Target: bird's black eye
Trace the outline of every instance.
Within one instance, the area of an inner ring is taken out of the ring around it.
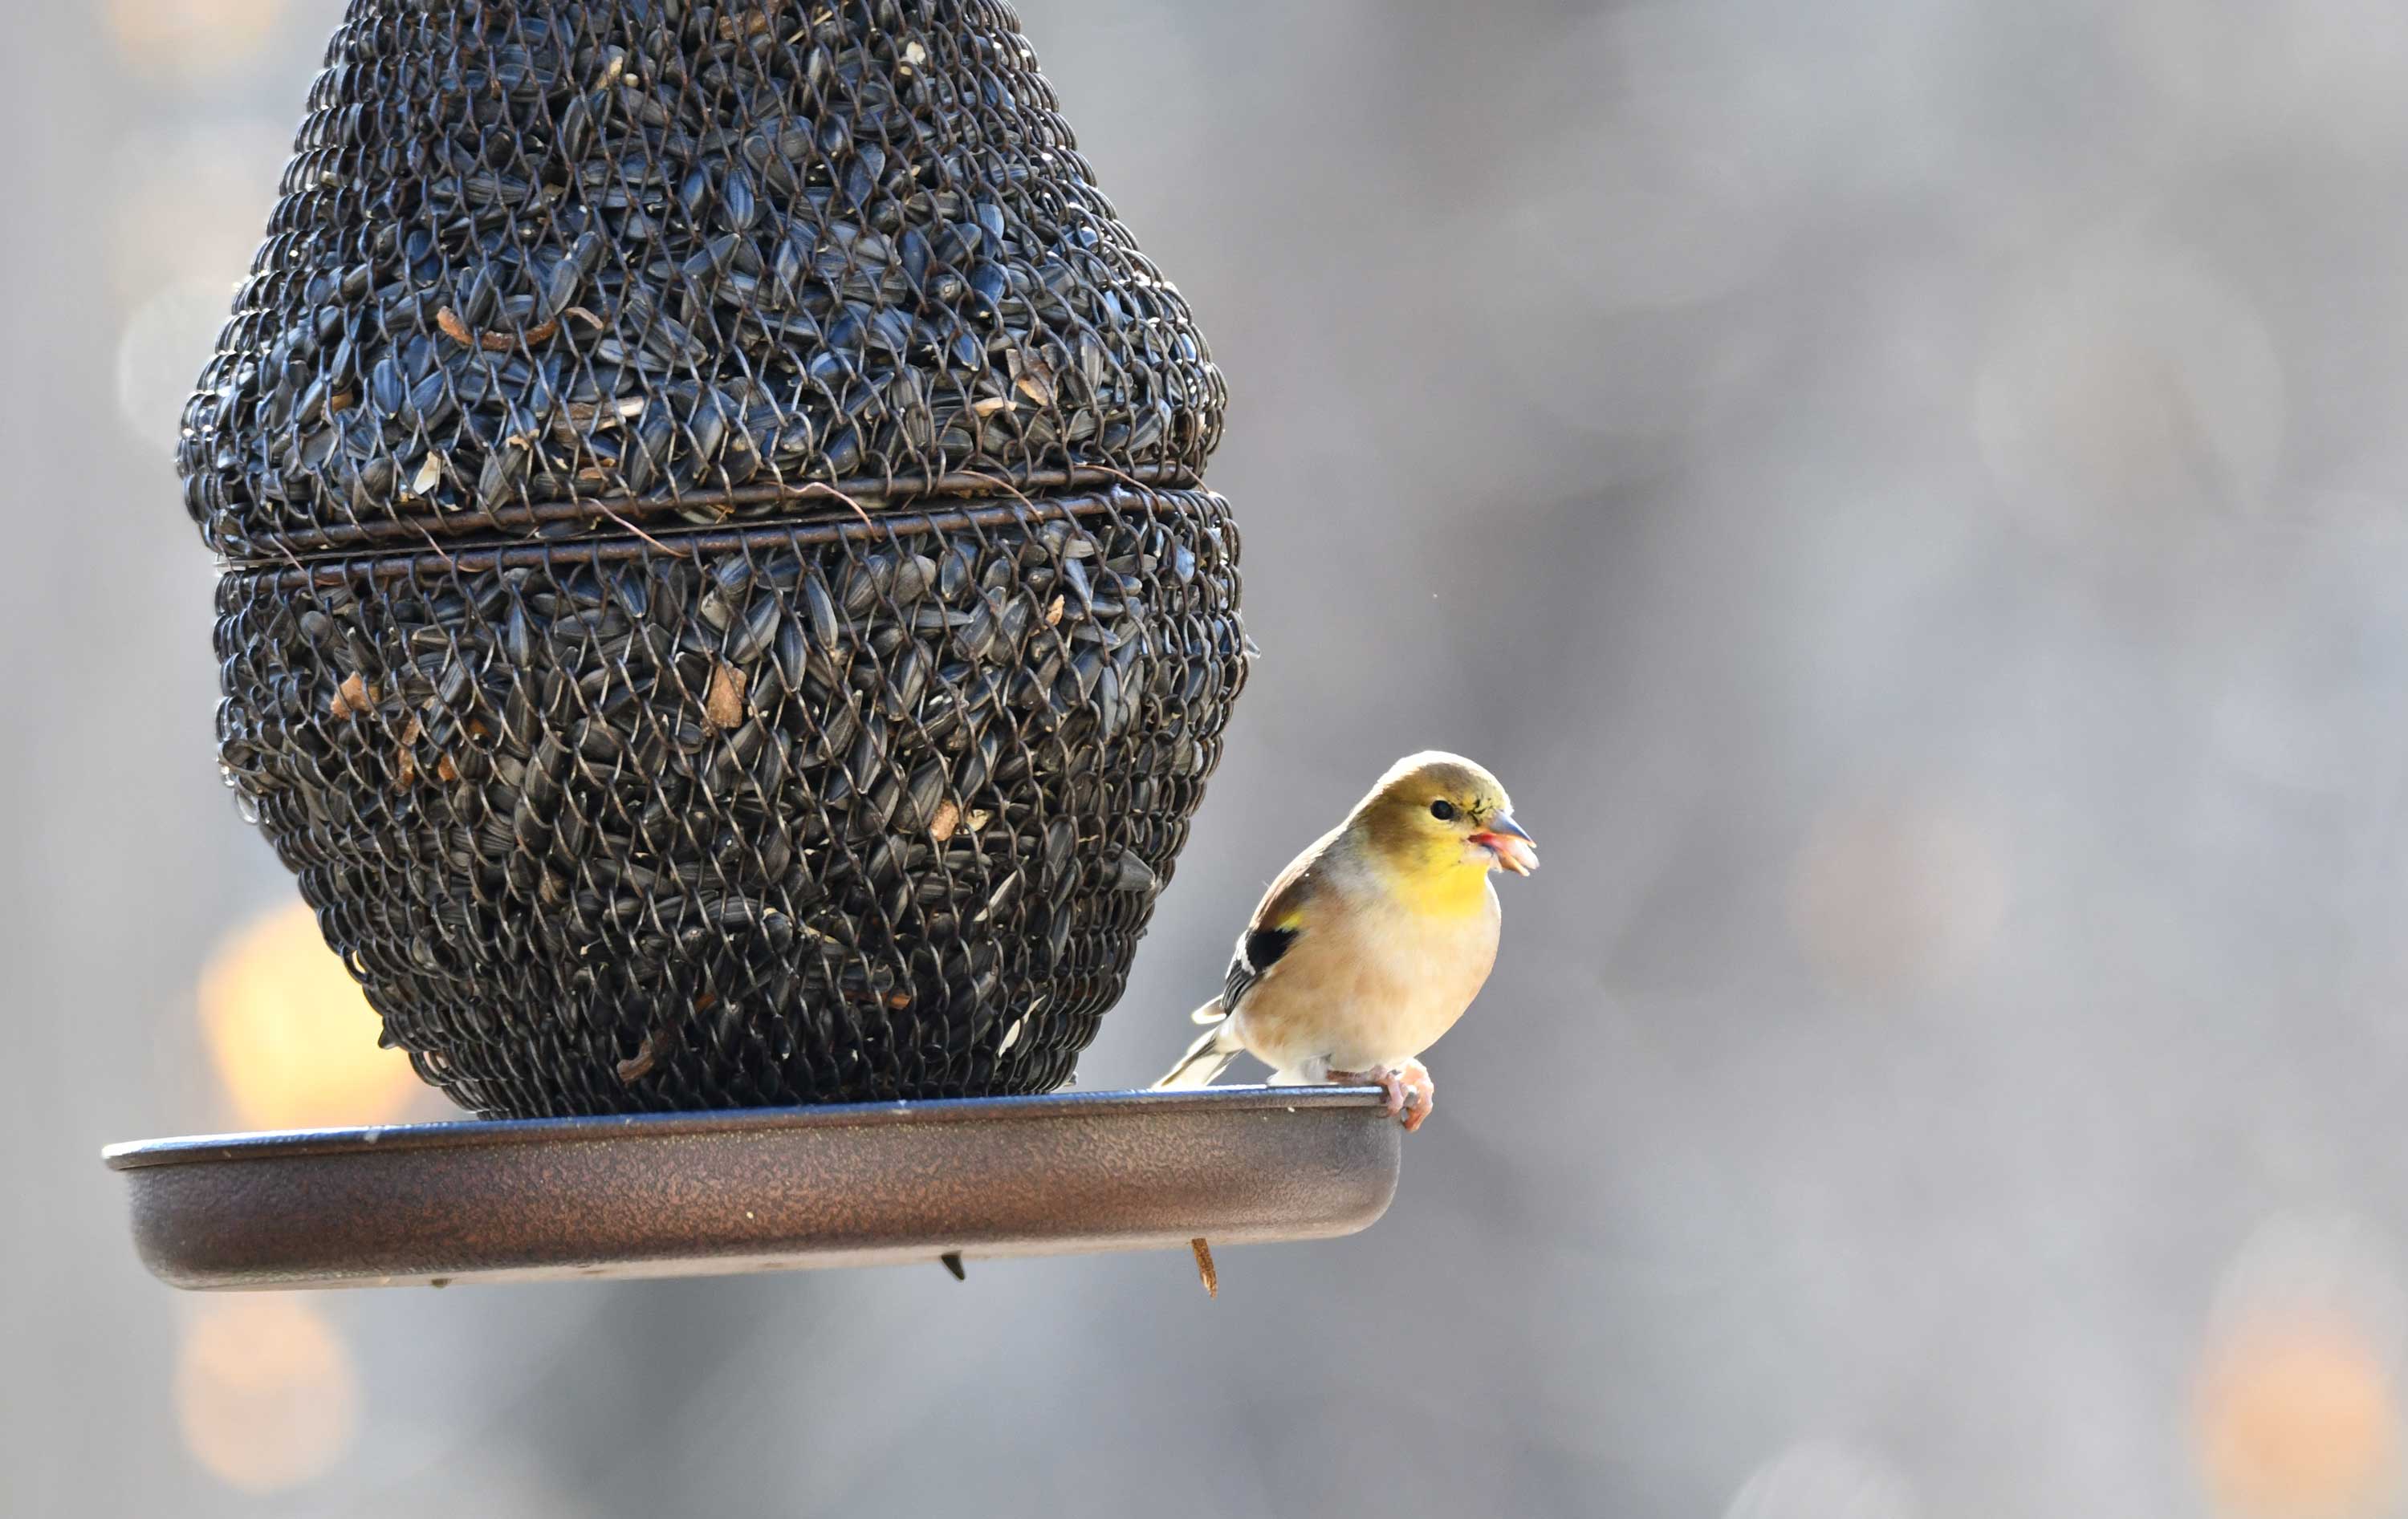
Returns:
[[[1456,815],[1456,809],[1450,801],[1440,798],[1432,802],[1429,809],[1431,815],[1440,821],[1452,821]]]

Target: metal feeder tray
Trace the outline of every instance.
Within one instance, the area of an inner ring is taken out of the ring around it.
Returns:
[[[104,1162],[128,1178],[137,1251],[153,1274],[181,1289],[258,1289],[685,1275],[1182,1247],[1196,1236],[1229,1244],[1342,1236],[1365,1228],[1384,1213],[1398,1182],[1401,1130],[1374,1087],[1247,1087],[1176,1092],[1113,1092],[545,1120],[485,1121],[167,1139],[108,1146]]]

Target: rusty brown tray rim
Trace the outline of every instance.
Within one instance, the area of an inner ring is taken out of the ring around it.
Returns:
[[[136,1252],[155,1277],[188,1290],[259,1290],[677,1276],[1187,1247],[1199,1235],[1228,1245],[1333,1238],[1370,1226],[1395,1198],[1403,1135],[1373,1087],[1239,1087],[1180,1092],[1121,1092],[528,1121],[489,1121],[180,1138],[108,1147],[105,1163],[126,1175]]]
[[[1237,1112],[1378,1107],[1385,1101],[1378,1086],[1230,1086],[1177,1091],[1106,1090],[1025,1096],[519,1120],[466,1119],[418,1124],[193,1135],[113,1143],[103,1148],[102,1160],[111,1171],[242,1160],[554,1143],[859,1127],[897,1124],[940,1125],[1038,1120],[1188,1110]]]

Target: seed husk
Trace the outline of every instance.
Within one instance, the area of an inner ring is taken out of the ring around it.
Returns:
[[[705,716],[711,726],[723,730],[737,727],[743,720],[743,699],[747,680],[743,670],[723,661],[713,666],[704,702]]]

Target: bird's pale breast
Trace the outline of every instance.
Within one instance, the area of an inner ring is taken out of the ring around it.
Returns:
[[[1426,1050],[1460,1017],[1484,983],[1498,952],[1500,914],[1493,890],[1484,889],[1474,911],[1433,914],[1399,905],[1368,906],[1304,935],[1241,1002],[1239,1029],[1249,1050],[1283,1072],[1326,1069],[1361,1070],[1394,1066]]]

